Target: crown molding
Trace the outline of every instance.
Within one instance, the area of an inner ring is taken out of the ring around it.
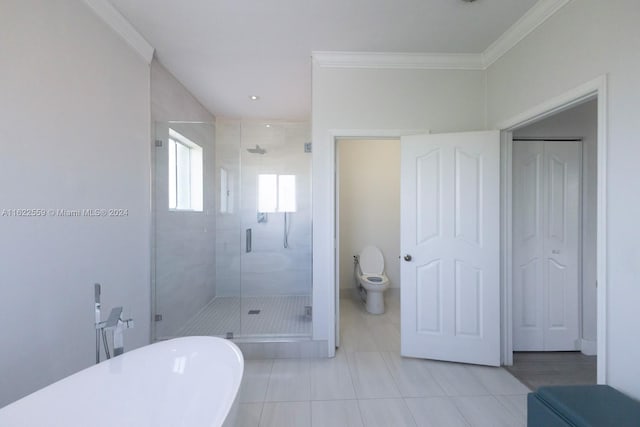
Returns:
[[[393,53],[371,52],[334,52],[316,51],[311,53],[313,59],[320,67],[333,68],[362,68],[385,69],[441,69],[480,70],[484,69],[482,54],[451,54],[429,53]]]
[[[482,53],[484,69],[486,69],[515,46],[560,9],[573,0],[539,0],[535,5],[508,29]]]
[[[153,46],[147,42],[144,38],[123,16],[108,0],[83,0],[97,15],[121,37],[149,64],[152,60],[154,52]]]
[[[334,52],[318,51],[312,52],[313,61],[323,68],[361,68],[384,69],[414,69],[485,70],[514,47],[560,9],[573,0],[540,0],[482,53],[475,54],[419,53],[352,52]]]

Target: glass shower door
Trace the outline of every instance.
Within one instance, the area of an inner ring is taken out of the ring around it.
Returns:
[[[243,337],[266,338],[311,337],[311,156],[305,145],[309,140],[309,126],[305,123],[272,123],[244,122],[242,126],[241,147],[241,228],[242,232],[241,271],[241,333]]]
[[[154,151],[153,192],[154,243],[153,248],[154,338],[161,339],[192,335],[221,336],[248,341],[311,338],[311,157],[308,147],[310,129],[308,123],[288,123],[270,124],[219,119],[216,124],[173,122],[157,123]]]
[[[239,308],[233,313],[221,313],[213,307],[216,295],[216,260],[215,247],[216,215],[215,138],[215,131],[213,123],[173,122],[160,122],[155,124],[155,143],[153,149],[153,242],[152,271],[154,310],[154,335],[156,340],[188,335],[223,335],[229,329],[239,330]],[[225,318],[224,331],[220,327],[219,318]]]

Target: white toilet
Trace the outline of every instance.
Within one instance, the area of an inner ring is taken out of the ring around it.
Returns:
[[[384,271],[384,259],[380,250],[374,246],[368,246],[363,249],[359,255],[356,272],[356,277],[359,285],[366,290],[366,309],[369,313],[376,314],[381,314],[385,312],[383,293],[389,286],[389,280]]]

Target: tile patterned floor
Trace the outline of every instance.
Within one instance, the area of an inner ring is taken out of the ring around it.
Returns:
[[[341,299],[341,345],[334,359],[283,359],[246,361],[245,373],[240,396],[239,427],[275,426],[280,427],[395,426],[494,426],[524,426],[526,422],[526,394],[530,390],[503,369],[403,358],[399,354],[400,341],[399,298],[389,296],[386,314],[377,316],[368,314],[360,303],[347,298]]]
[[[176,336],[226,336],[227,332],[233,332],[235,336],[251,336],[306,337],[311,335],[312,329],[311,318],[305,315],[305,306],[311,306],[311,296],[276,296],[272,297],[219,297],[215,298],[191,319],[186,323]],[[249,314],[249,310],[259,310],[258,314]]]

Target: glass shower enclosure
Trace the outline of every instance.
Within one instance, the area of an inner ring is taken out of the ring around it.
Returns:
[[[214,123],[156,122],[153,152],[153,256],[152,275],[154,334],[155,340],[194,335],[209,335],[251,341],[311,338],[311,177],[310,130],[308,123],[271,123],[218,120]]]

